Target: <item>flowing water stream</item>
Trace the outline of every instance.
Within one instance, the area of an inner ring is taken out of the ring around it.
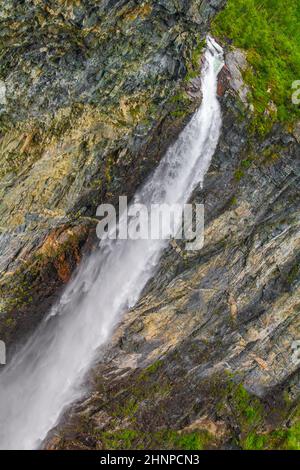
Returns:
[[[152,277],[164,249],[168,245],[168,240],[112,240],[106,239],[101,242],[99,249],[83,262],[64,292],[61,298],[28,341],[12,359],[0,375],[0,449],[34,449],[40,447],[48,432],[57,424],[63,410],[83,394],[82,382],[97,356],[97,350],[107,343],[123,314],[136,303],[148,280]],[[221,112],[217,97],[217,76],[223,65],[223,50],[212,38],[208,37],[202,74],[203,99],[200,107],[176,141],[169,149],[153,173],[135,195],[133,203],[142,203],[148,206],[153,203],[180,204],[186,203],[196,185],[202,181],[207,171],[218,142],[221,126]]]

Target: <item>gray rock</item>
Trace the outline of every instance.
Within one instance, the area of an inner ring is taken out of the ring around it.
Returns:
[[[231,78],[230,80],[230,84],[233,90],[237,93],[241,100],[244,104],[248,104],[248,98],[249,88],[245,84],[243,80],[242,73],[247,69],[248,65],[245,54],[242,50],[238,49],[234,49],[226,54],[225,62],[230,73]]]

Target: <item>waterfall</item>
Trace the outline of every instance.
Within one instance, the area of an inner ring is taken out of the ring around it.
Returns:
[[[83,379],[97,358],[97,351],[106,344],[124,313],[136,303],[148,280],[152,277],[164,249],[168,245],[168,240],[112,240],[106,239],[101,242],[99,249],[83,262],[65,290],[59,301],[41,323],[32,336],[13,358],[0,375],[0,449],[34,449],[40,447],[48,432],[55,426],[65,408],[83,395]],[[211,37],[207,37],[207,45],[202,73],[202,83],[203,99],[201,105],[179,137],[174,145],[170,147],[156,169],[135,195],[133,202],[147,205],[151,203],[182,204],[186,203],[196,185],[201,182],[209,166],[218,142],[221,126],[221,112],[217,97],[217,76],[223,65],[223,50]]]

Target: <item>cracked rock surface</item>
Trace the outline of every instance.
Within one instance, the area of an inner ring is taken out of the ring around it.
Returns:
[[[50,432],[44,447],[52,449],[247,449],[251,448],[272,449],[299,448],[300,292],[299,188],[300,178],[299,122],[289,129],[277,123],[264,138],[251,132],[251,111],[242,77],[248,66],[244,52],[224,44],[225,65],[219,76],[218,92],[223,114],[222,134],[203,187],[195,190],[192,200],[205,205],[205,242],[201,251],[186,251],[184,242],[170,244],[137,305],[127,313],[87,379],[87,391],[84,398],[67,410],[57,428]],[[51,306],[83,256],[87,256],[95,247],[95,209],[102,201],[115,203],[120,195],[131,195],[155,166],[201,102],[200,78],[203,43],[211,19],[226,2],[222,0],[165,0],[140,2],[132,0],[76,1],[8,0],[0,9],[0,336],[8,345],[8,355],[32,331]]]

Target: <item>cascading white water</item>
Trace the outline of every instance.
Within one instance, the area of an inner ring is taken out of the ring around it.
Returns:
[[[67,287],[59,302],[45,319],[27,343],[16,355],[0,376],[0,449],[33,449],[39,447],[50,429],[55,426],[63,410],[82,395],[82,383],[85,375],[92,365],[97,355],[97,350],[107,342],[123,313],[135,304],[147,282],[152,277],[163,250],[168,242],[164,240],[106,240],[102,241],[99,250],[85,261]],[[147,205],[155,203],[185,204],[197,183],[202,181],[218,143],[221,125],[221,114],[217,96],[217,76],[223,64],[223,50],[212,38],[208,37],[202,76],[203,101],[200,107],[174,144],[167,152],[155,171],[137,193],[133,201]]]

